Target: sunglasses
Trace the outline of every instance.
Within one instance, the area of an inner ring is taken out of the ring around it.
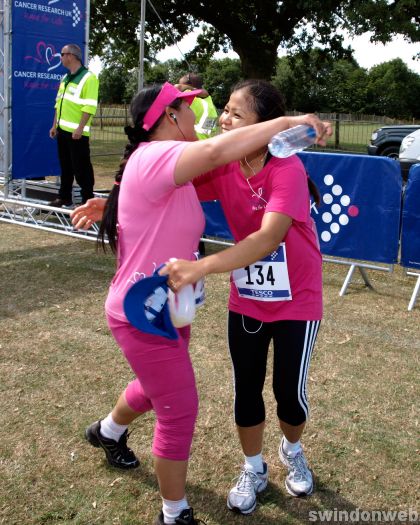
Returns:
[[[61,57],[62,57],[66,55],[72,55],[73,53],[66,52],[62,52],[60,53]]]

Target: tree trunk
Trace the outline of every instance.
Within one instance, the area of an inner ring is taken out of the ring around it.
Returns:
[[[259,41],[257,45],[250,46],[249,42],[240,47],[238,46],[234,47],[234,51],[239,55],[241,62],[241,68],[244,79],[254,78],[261,79],[270,80],[275,72],[277,53],[277,45],[275,44],[268,46]]]

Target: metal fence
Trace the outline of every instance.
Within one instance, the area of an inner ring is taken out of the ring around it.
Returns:
[[[371,115],[331,113],[331,114],[324,113],[319,115],[322,119],[332,121],[334,128],[334,132],[325,149],[335,151],[358,153],[367,153],[367,148],[372,132],[383,125],[398,124],[420,124],[419,120],[404,121]],[[124,131],[124,126],[130,124],[129,105],[104,105],[100,104],[92,124],[92,138],[91,142],[92,156],[120,155],[127,141]],[[294,112],[289,112],[290,115],[297,115],[302,113]]]
[[[125,105],[111,106],[99,104],[98,110],[92,122],[91,133],[91,152],[92,156],[97,156],[120,155],[127,141],[124,131],[124,127],[130,123],[129,110],[129,106]]]

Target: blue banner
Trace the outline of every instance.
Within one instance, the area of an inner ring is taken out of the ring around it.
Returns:
[[[23,178],[37,178],[49,175],[59,175],[60,171],[55,140],[49,139],[49,131],[53,123],[55,99],[61,77],[68,71],[61,65],[60,52],[63,46],[70,43],[78,44],[84,53],[85,44],[86,4],[85,0],[44,0],[32,2],[14,0],[12,4],[12,157],[12,177],[16,179]]]
[[[402,216],[401,249],[401,264],[406,267],[414,268],[420,270],[420,164],[416,164],[410,168],[407,184],[404,195],[404,200]]]
[[[204,234],[208,236],[212,236],[222,238],[222,239],[233,240],[233,236],[228,225],[221,206],[219,201],[208,201],[201,203],[205,215],[206,221]]]
[[[303,152],[299,154],[309,175],[318,187],[321,194],[321,207],[317,208],[313,205],[311,211],[317,226],[322,254],[353,259],[393,264],[397,262],[398,256],[401,203],[402,181],[399,164],[395,160],[383,157],[373,157],[361,155],[337,154]]]

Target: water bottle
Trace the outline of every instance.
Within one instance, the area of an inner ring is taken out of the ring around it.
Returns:
[[[177,329],[191,324],[194,319],[196,311],[196,299],[193,285],[187,284],[176,293],[175,293],[170,289],[168,289],[168,298],[169,312],[172,323]],[[178,260],[175,258],[170,258],[169,261],[172,262]],[[204,294],[204,287],[203,292]]]
[[[178,328],[190,325],[194,319],[196,310],[194,293],[194,289],[192,285],[188,284],[175,293],[170,289],[168,289],[168,300],[170,317],[173,325]]]
[[[316,132],[314,128],[306,125],[299,125],[278,133],[272,137],[271,141],[268,145],[268,148],[271,154],[275,157],[285,158],[290,156],[301,150],[314,144],[316,139]]]

